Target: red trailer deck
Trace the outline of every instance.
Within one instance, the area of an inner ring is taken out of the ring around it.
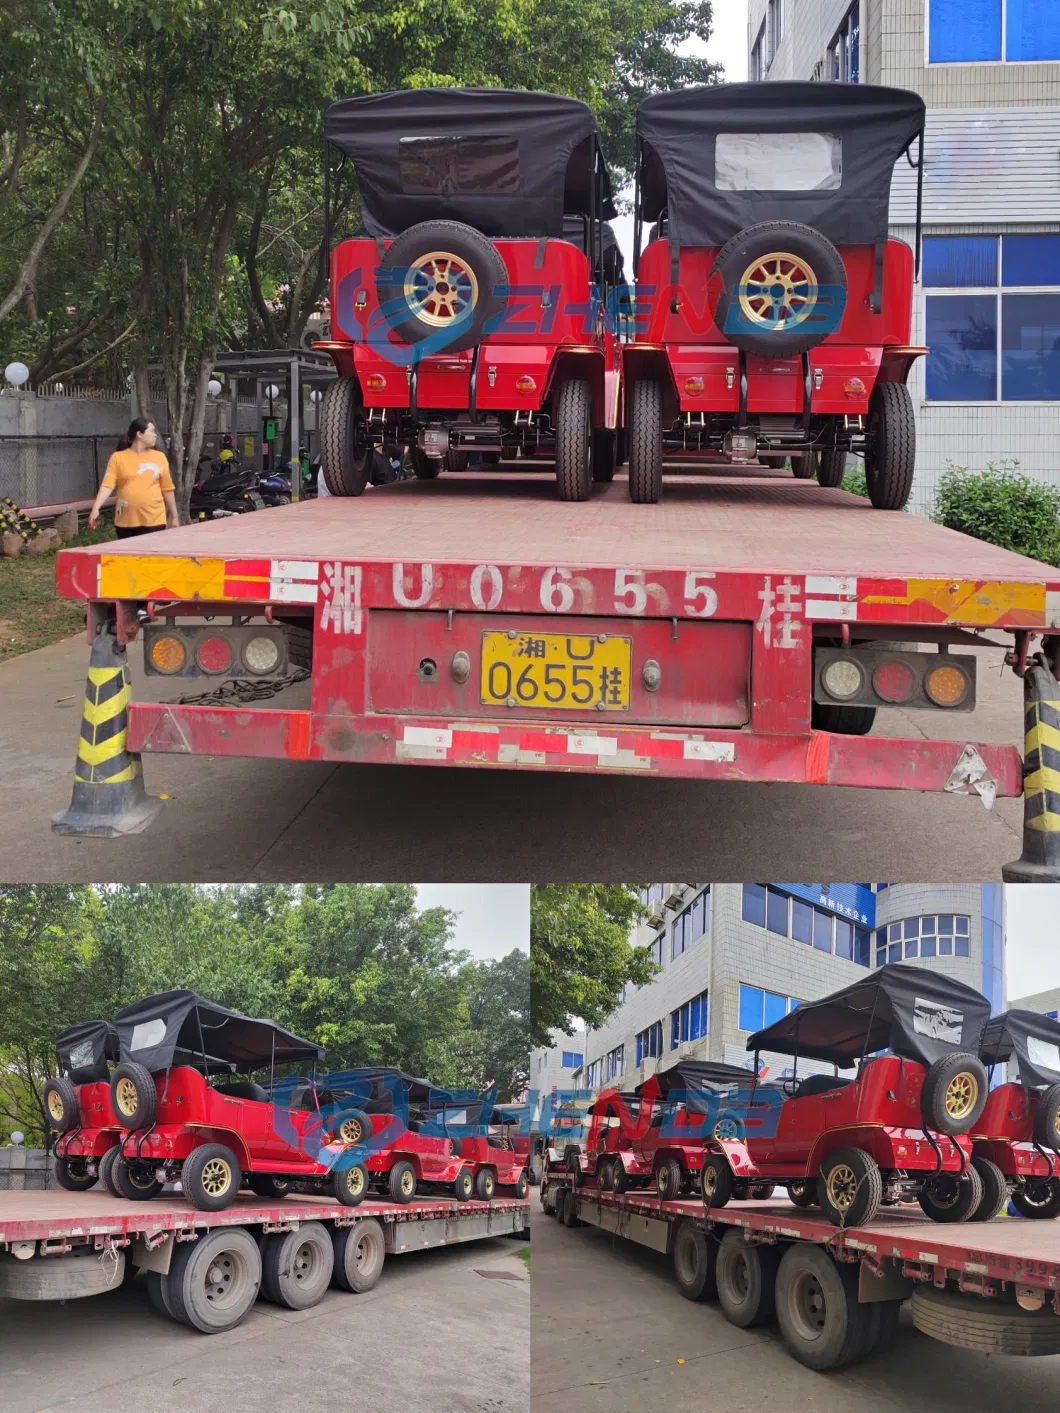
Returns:
[[[124,750],[643,774],[977,792],[988,801],[1023,790],[1021,758],[1015,747],[977,742],[971,714],[965,737],[950,741],[849,734],[851,716],[822,694],[823,651],[850,653],[863,685],[854,702],[876,701],[876,642],[894,654],[928,644],[933,653],[912,663],[913,678],[926,680],[942,650],[992,642],[1022,676],[1034,636],[1060,632],[1060,571],[905,514],[877,512],[861,499],[808,482],[751,474],[674,478],[661,506],[631,505],[621,482],[599,487],[588,505],[558,502],[549,476],[512,468],[489,477],[472,474],[386,486],[355,500],[327,499],[204,523],[133,541],[61,551],[58,562],[59,592],[91,602],[90,633],[110,624],[119,651],[141,631],[137,609],[170,634],[182,641],[173,696],[189,691],[187,677],[216,677],[243,640],[214,644],[208,669],[196,668],[203,620],[224,640],[223,621],[273,623],[280,634],[297,631],[313,665],[309,707],[131,703]],[[105,779],[98,711],[85,717],[82,779]],[[903,704],[950,711],[922,694]],[[957,686],[970,660],[952,656]]]

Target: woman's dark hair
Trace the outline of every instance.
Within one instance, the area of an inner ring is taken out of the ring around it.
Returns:
[[[130,448],[136,436],[144,433],[151,424],[152,419],[140,417],[133,420],[129,425],[126,435],[119,441],[116,450],[120,452]]]

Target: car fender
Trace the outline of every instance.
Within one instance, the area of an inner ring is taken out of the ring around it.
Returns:
[[[606,426],[605,363],[602,349],[591,347],[568,348],[560,346],[550,368],[546,395],[550,396],[560,381],[583,379],[589,382],[593,401],[593,427]]]
[[[759,1175],[759,1169],[750,1154],[746,1142],[740,1139],[714,1139],[706,1147],[705,1153],[721,1154],[726,1158],[735,1177],[753,1177]]]

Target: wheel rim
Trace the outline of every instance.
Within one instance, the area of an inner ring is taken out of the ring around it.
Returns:
[[[371,1273],[377,1264],[377,1247],[368,1234],[362,1233],[356,1237],[355,1254],[355,1266],[361,1273]]]
[[[748,1297],[750,1286],[750,1274],[748,1257],[745,1252],[739,1251],[734,1256],[729,1274],[731,1291],[740,1303],[744,1302]]]
[[[452,327],[455,322],[469,313],[478,302],[478,282],[475,273],[460,259],[449,252],[433,251],[420,257],[407,268],[404,284],[404,295],[407,305],[418,320],[434,328]]]
[[[116,1105],[124,1117],[131,1117],[135,1112],[137,1105],[137,1091],[135,1083],[130,1078],[122,1077],[116,1085]]]
[[[340,1125],[339,1133],[340,1139],[347,1144],[355,1144],[360,1142],[363,1134],[362,1126],[359,1120],[353,1119],[348,1119]]]
[[[793,1196],[802,1197],[806,1195],[807,1188],[805,1182],[794,1182],[790,1184],[790,1190]]]
[[[927,1187],[927,1194],[931,1202],[936,1208],[945,1209],[950,1209],[958,1203],[961,1191],[959,1181],[954,1178],[939,1178]]]
[[[494,1181],[491,1174],[487,1174],[484,1184],[484,1191],[487,1197],[487,1198],[492,1197],[494,1189]]]
[[[815,272],[805,260],[786,252],[772,252],[748,265],[741,280],[739,297],[741,312],[749,322],[759,327],[777,331],[788,330],[802,323],[815,307],[818,295],[818,284]]]
[[[838,1164],[829,1172],[826,1184],[829,1200],[836,1209],[842,1212],[848,1211],[854,1202],[857,1193],[858,1181],[854,1171],[848,1164]]]
[[[233,1248],[218,1253],[211,1258],[204,1273],[203,1292],[207,1301],[215,1308],[224,1310],[240,1305],[245,1298],[250,1278],[249,1262],[243,1253]]]
[[[215,1157],[208,1160],[203,1166],[200,1178],[200,1182],[202,1189],[206,1195],[212,1198],[223,1196],[228,1190],[232,1181],[232,1173],[230,1164],[224,1159]]]
[[[719,1120],[714,1129],[714,1137],[718,1140],[733,1140],[739,1138],[738,1125],[734,1119],[725,1119]]]
[[[973,1111],[979,1095],[979,1083],[971,1072],[963,1071],[952,1079],[947,1087],[944,1102],[945,1111],[949,1119],[956,1121],[962,1121]]]
[[[801,1272],[791,1284],[788,1300],[788,1312],[800,1338],[807,1341],[819,1339],[824,1332],[827,1315],[826,1301],[823,1288],[817,1276],[809,1272]]]
[[[154,1185],[155,1179],[154,1172],[141,1165],[127,1165],[127,1172],[129,1180],[135,1188],[146,1189]]]
[[[47,1107],[50,1118],[56,1122],[61,1122],[63,1118],[64,1108],[63,1102],[61,1096],[55,1091],[51,1091],[48,1096]]]
[[[658,1173],[657,1182],[658,1189],[661,1195],[667,1195],[670,1185],[669,1178],[669,1172],[667,1168],[661,1168]]]
[[[704,1197],[709,1198],[714,1196],[717,1192],[718,1180],[717,1170],[712,1166],[708,1166],[703,1169],[702,1178],[702,1188]]]
[[[686,1283],[691,1283],[697,1278],[699,1266],[699,1253],[696,1241],[687,1238],[683,1241],[680,1251],[680,1258],[681,1274]]]
[[[1050,1182],[1040,1182],[1038,1183],[1029,1183],[1023,1188],[1022,1195],[1024,1202],[1033,1207],[1040,1208],[1046,1207],[1052,1202],[1053,1192]]]
[[[314,1243],[307,1241],[301,1244],[296,1251],[292,1265],[292,1273],[296,1282],[301,1285],[311,1282],[320,1269],[321,1259],[319,1250]]]
[[[345,1178],[345,1185],[350,1195],[355,1196],[360,1196],[364,1187],[364,1172],[359,1166],[355,1166],[347,1171]]]
[[[408,1196],[411,1195],[414,1189],[414,1174],[408,1170],[402,1173],[400,1181],[400,1188],[402,1195]]]

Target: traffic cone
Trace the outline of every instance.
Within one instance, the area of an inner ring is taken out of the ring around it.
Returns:
[[[140,756],[126,750],[130,680],[126,649],[117,643],[112,626],[99,628],[92,646],[70,808],[53,817],[52,829],[59,834],[111,838],[143,831],[162,809],[162,801],[145,793]]]
[[[1060,882],[1060,684],[1046,656],[1040,652],[1029,662],[1024,679],[1025,724],[1023,853],[1020,859],[1002,868],[1003,879],[1007,882]]]

